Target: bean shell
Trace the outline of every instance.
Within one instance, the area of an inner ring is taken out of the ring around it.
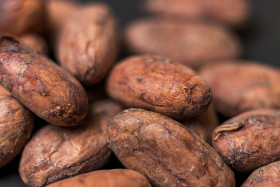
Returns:
[[[267,66],[257,62],[251,61],[240,61],[222,61],[215,64],[205,66],[201,69],[199,74],[210,86],[213,93],[213,103],[218,112],[219,112],[226,116],[231,117],[249,110],[265,108],[271,108],[280,109],[280,86],[279,88],[280,71],[275,68]]]
[[[139,54],[145,53],[162,55],[173,59],[193,68],[199,68],[201,65],[209,63],[216,60],[228,59],[232,59],[240,56],[241,49],[240,43],[235,35],[225,28],[219,25],[204,22],[184,21],[177,21],[172,19],[146,18],[131,23],[125,30],[125,40],[128,52]]]
[[[233,172],[227,166],[216,152],[207,143],[202,140],[191,131],[179,123],[167,117],[157,113],[151,112],[141,109],[128,109],[117,115],[112,121],[108,129],[107,137],[110,147],[127,169],[132,169],[141,173],[148,178],[151,183],[155,186],[167,187],[192,186],[213,186],[217,187],[228,186],[235,186],[235,181]]]
[[[138,56],[132,56],[122,61],[114,67],[107,81],[107,91],[110,96],[129,107],[135,107],[144,108],[158,112],[177,119],[183,119],[183,118],[196,116],[206,110],[211,101],[212,95],[209,86],[191,69],[164,57],[151,55],[142,55]]]
[[[173,16],[192,19],[210,20],[212,19],[226,24],[232,26],[241,26],[245,24],[248,19],[250,15],[250,3],[246,0],[145,0],[145,8],[147,11],[158,15]]]
[[[239,115],[225,122],[214,130],[212,138],[212,145],[221,156],[225,162],[235,170],[241,172],[248,172],[275,161],[280,160],[280,154],[279,156],[280,146],[280,111],[276,110],[268,109],[261,109],[246,112]]]
[[[59,127],[51,125],[48,125],[44,127],[37,132],[26,146],[23,152],[19,169],[22,180],[29,186],[44,186],[51,183],[87,172],[101,168],[108,160],[111,152],[107,144],[105,135],[107,127],[114,116],[121,111],[120,106],[113,102],[109,101],[100,101],[91,105],[90,112],[83,125],[75,127]]]
[[[109,7],[103,4],[94,4],[82,9],[67,21],[63,27],[58,40],[58,58],[61,65],[63,67],[70,71],[75,77],[84,84],[90,86],[102,80],[115,60],[117,56],[119,48],[119,36],[118,27],[114,15]]]
[[[0,10],[1,14],[0,19],[0,29],[1,33],[5,33],[6,32],[11,33],[16,35],[20,35],[27,32],[34,32],[42,30],[42,26],[44,21],[46,12],[45,5],[44,1],[40,0],[1,0],[0,3]]]
[[[12,160],[15,156],[19,154],[22,149],[31,135],[32,129],[33,129],[34,117],[32,113],[9,94],[0,86],[4,91],[0,93],[0,167],[4,166]]]
[[[52,124],[62,126],[71,126],[79,124],[85,117],[88,111],[88,99],[85,90],[77,80],[66,71],[44,56],[38,54],[21,43],[16,39],[10,36],[2,36],[0,39],[0,84],[13,94],[12,95],[33,112],[40,117]]]
[[[135,171],[126,169],[115,169],[111,170],[101,170],[92,172],[74,177],[72,178],[57,182],[46,187],[68,187],[70,186],[75,187],[73,186],[80,187],[151,187],[151,186],[145,177],[139,173]]]
[[[279,181],[280,175],[280,161],[278,161],[262,167],[255,170],[242,185],[241,187],[276,187],[280,186],[280,179]]]

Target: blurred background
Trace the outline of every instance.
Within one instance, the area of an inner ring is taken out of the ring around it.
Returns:
[[[251,3],[251,15],[250,19],[244,28],[236,30],[241,39],[243,47],[243,58],[255,60],[275,66],[280,66],[280,27],[279,20],[280,14],[279,9],[280,5],[280,1],[276,0],[265,1],[261,0],[253,0]],[[104,0],[100,2],[106,3],[111,6],[117,16],[122,28],[127,24],[132,21],[138,18],[147,15],[141,11],[140,6],[142,0]],[[0,169],[0,187],[16,187],[25,186],[21,180],[18,173],[18,169],[19,155],[13,161],[4,167]],[[84,0],[81,2],[92,2],[94,1],[88,0]],[[241,181],[237,181],[237,186],[243,182]],[[117,162],[115,157],[112,162]],[[245,180],[246,176],[243,177]]]
[[[279,9],[280,5],[280,1],[276,0],[265,1],[261,0],[254,0],[250,1],[251,5],[251,16],[249,21],[245,27],[241,30],[237,32],[240,36],[244,47],[243,58],[261,61],[276,66],[280,66],[280,29],[279,18],[280,14]],[[140,5],[144,0],[104,0],[100,1],[109,4],[114,10],[119,19],[122,26],[124,26],[135,19],[147,15],[141,11]],[[95,2],[92,0],[83,0],[83,2]]]

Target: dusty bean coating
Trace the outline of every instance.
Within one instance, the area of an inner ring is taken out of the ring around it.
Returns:
[[[280,175],[280,161],[277,161],[257,169],[253,172],[251,174],[248,178],[242,185],[241,187],[276,187],[280,186],[280,179],[279,181]]]
[[[214,186],[218,187],[227,186],[235,186],[235,181],[233,173],[214,150],[207,143],[202,140],[186,127],[179,123],[163,115],[142,109],[128,109],[117,115],[112,121],[108,129],[107,137],[109,146],[126,168],[132,169],[141,173],[155,186],[167,187],[192,186]]]
[[[0,30],[2,33],[6,32],[16,34],[14,35],[19,35],[28,32],[40,31],[44,21],[45,11],[45,5],[44,1],[40,0],[1,0],[0,3]]]
[[[82,125],[75,127],[59,127],[51,125],[48,125],[44,127],[37,132],[26,146],[23,152],[19,169],[21,177],[25,184],[32,186],[42,186],[83,173],[101,168],[108,161],[111,151],[107,144],[105,135],[107,127],[114,116],[122,110],[119,105],[111,101],[100,101],[91,105],[89,114]]]
[[[196,116],[206,110],[211,101],[212,95],[209,86],[191,69],[178,63],[174,62],[167,58],[153,55],[142,55],[138,56],[133,56],[123,60],[114,67],[107,81],[107,91],[110,96],[129,107],[135,107],[144,108],[158,112],[177,119],[182,119],[187,117]]]
[[[151,187],[150,183],[148,181],[144,176],[137,172],[132,170],[126,169],[113,169],[111,170],[102,170],[96,171],[81,175],[71,178],[60,181],[59,181],[48,186],[46,187],[67,187],[71,186],[88,187]]]
[[[19,36],[19,40],[24,44],[30,48],[37,51],[38,53],[42,54],[47,55],[48,51],[48,47],[46,41],[39,35],[34,34],[30,33]]]
[[[186,18],[198,19],[205,20],[215,20],[226,24],[232,26],[242,26],[248,19],[250,15],[250,3],[246,0],[145,0],[145,10],[152,13],[160,15],[181,17]]]
[[[103,4],[94,4],[79,10],[63,27],[58,40],[58,58],[62,67],[63,67],[70,71],[79,81],[88,86],[92,85],[103,79],[116,58],[119,50],[119,36],[118,27],[114,15],[109,7]]]
[[[33,114],[26,108],[22,105],[14,98],[11,95],[7,94],[7,90],[3,95],[1,90],[0,97],[0,167],[1,167],[10,162],[16,155],[20,153],[21,150],[29,138],[31,134],[33,128],[34,118]]]
[[[237,58],[241,52],[240,44],[235,35],[225,28],[219,25],[204,22],[182,21],[178,21],[171,19],[148,18],[150,19],[144,19],[133,22],[125,29],[125,40],[127,48],[131,53],[145,53],[163,55],[178,61],[193,68],[197,68],[202,65],[215,60],[228,59]]]
[[[21,43],[15,38],[8,36],[2,36],[0,39],[0,84],[13,94],[12,95],[33,112],[40,117],[52,124],[62,126],[71,126],[76,125],[84,119],[88,111],[88,99],[85,90],[77,80],[69,73],[44,56],[37,53]]]
[[[268,109],[260,109],[243,113],[225,122],[214,130],[212,138],[212,145],[221,156],[225,162],[235,170],[241,172],[248,172],[270,163],[276,161],[280,159],[279,150],[280,152],[280,111],[276,110]]]
[[[280,86],[279,88],[280,71],[274,68],[252,61],[224,61],[211,65],[207,65],[201,69],[199,74],[210,86],[213,93],[213,103],[218,112],[230,117],[241,113],[250,110],[264,108],[271,108],[280,109]]]

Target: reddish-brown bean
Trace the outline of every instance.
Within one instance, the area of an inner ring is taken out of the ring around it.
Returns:
[[[280,175],[280,161],[277,161],[265,166],[259,168],[254,171],[242,185],[241,187],[279,187],[280,185],[280,179],[279,181]]]
[[[82,125],[75,127],[59,127],[51,125],[45,126],[37,132],[26,146],[23,152],[19,169],[21,177],[25,184],[32,186],[42,186],[70,177],[83,173],[101,168],[108,160],[111,152],[107,144],[105,135],[107,127],[114,116],[122,110],[119,105],[111,101],[99,101],[91,105],[89,114]]]
[[[200,71],[200,75],[210,86],[213,93],[213,102],[217,111],[227,116],[234,116],[243,112],[250,110],[264,108],[271,108],[280,109],[280,86],[279,88],[280,71],[275,68],[251,61],[242,61],[224,61],[209,65],[204,66]]]
[[[137,107],[149,109],[177,119],[182,119],[188,117],[196,116],[206,110],[211,101],[211,91],[208,85],[191,69],[183,65],[164,57],[151,55],[142,55],[140,56],[133,56],[126,59],[121,62],[114,67],[107,81],[107,91],[110,96],[129,107]]]
[[[241,47],[237,38],[228,30],[220,25],[203,22],[183,21],[178,21],[171,19],[150,18],[148,19],[144,19],[133,22],[126,28],[125,35],[125,40],[128,50],[132,53],[145,53],[163,55],[178,61],[190,67],[197,68],[205,63],[209,63],[214,60],[230,59],[238,57],[241,52]]]
[[[7,32],[12,33],[16,35],[20,35],[27,32],[33,32],[41,30],[44,21],[44,17],[46,13],[45,10],[45,4],[43,0],[1,0],[0,3],[0,10],[1,14],[0,19],[0,32],[5,33],[3,32]]]
[[[275,161],[280,160],[280,154],[279,156],[280,148],[280,111],[276,110],[268,109],[260,109],[243,113],[225,122],[221,125],[216,128],[213,133],[212,144],[213,146],[227,164],[231,166],[235,170],[241,172],[248,172],[265,165]]]
[[[207,19],[211,19],[222,22],[228,25],[233,26],[241,26],[247,21],[250,14],[250,8],[249,4],[247,0],[145,0],[145,7],[146,11],[161,15],[173,16],[185,18],[198,19],[204,20]]]
[[[103,79],[116,58],[119,50],[119,36],[118,27],[112,10],[104,4],[93,4],[91,5],[79,10],[63,27],[58,40],[58,57],[61,65],[72,73],[79,80],[86,85],[92,85]]]
[[[31,134],[33,128],[34,118],[32,113],[26,108],[19,103],[16,99],[12,97],[10,93],[2,87],[0,85],[0,144],[0,167],[1,167],[10,162],[16,155],[20,153],[21,150],[29,138]]]
[[[75,187],[73,186],[80,187],[151,187],[151,186],[148,181],[144,176],[137,172],[132,170],[126,169],[115,169],[111,170],[102,170],[96,171],[81,175],[68,179],[63,180],[52,184],[46,187],[70,187],[68,186]]]
[[[205,186],[214,187],[235,186],[234,174],[223,161],[219,155],[205,142],[186,127],[179,123],[163,115],[141,109],[128,109],[117,115],[112,121],[108,129],[107,137],[110,147],[125,167],[132,169],[141,173],[148,178],[151,183],[156,186],[166,187],[177,186]]]
[[[13,94],[12,95],[33,112],[40,117],[52,124],[62,126],[71,126],[79,124],[85,117],[88,111],[88,99],[85,90],[77,80],[69,73],[44,56],[37,53],[21,43],[16,39],[10,36],[2,36],[0,39],[0,84]]]

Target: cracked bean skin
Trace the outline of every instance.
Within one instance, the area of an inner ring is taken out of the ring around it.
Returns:
[[[280,109],[280,86],[279,88],[280,71],[276,69],[254,61],[222,61],[211,65],[207,65],[201,68],[199,74],[210,86],[213,93],[213,104],[217,111],[228,117],[232,117],[246,111],[264,108],[269,108]]]
[[[137,172],[132,170],[126,169],[113,169],[111,170],[102,170],[96,171],[81,175],[71,178],[60,181],[59,181],[48,186],[46,187],[68,187],[70,186],[75,187],[73,186],[80,187],[151,187],[150,183],[148,181],[144,176]]]
[[[132,56],[122,61],[114,67],[107,81],[107,91],[110,96],[126,106],[144,108],[158,112],[177,119],[183,119],[189,117],[197,116],[201,113],[206,110],[211,101],[212,95],[210,88],[192,69],[178,63],[174,62],[167,58],[153,55],[142,55],[138,56]]]
[[[205,64],[212,63],[212,61],[237,58],[241,53],[241,46],[237,37],[231,32],[221,25],[211,23],[190,21],[175,20],[170,18],[166,19],[154,18],[147,18],[145,19],[141,19],[131,23],[125,30],[125,43],[127,47],[127,50],[133,54],[157,54],[171,58],[185,65],[196,69]]]
[[[111,122],[107,132],[107,139],[109,146],[126,168],[132,169],[141,173],[155,186],[165,187],[194,186],[211,186],[216,187],[231,186],[235,186],[234,174],[215,151],[215,150],[186,127],[179,123],[163,115],[142,109],[128,109],[117,115]]]
[[[235,170],[239,172],[247,172],[252,171],[260,167],[275,161],[280,160],[280,154],[279,156],[280,148],[280,110],[264,109],[260,109],[243,113],[225,122],[214,130],[212,137],[212,144],[215,149],[221,156],[226,163]]]
[[[88,99],[85,90],[77,80],[69,73],[44,56],[37,53],[21,43],[18,40],[11,36],[2,36],[0,39],[0,84],[13,94],[12,95],[34,113],[48,122],[55,125],[62,126],[73,126],[79,124],[84,119],[88,112]]]
[[[32,129],[33,129],[34,117],[32,113],[15,99],[7,90],[0,86],[0,168],[10,162],[16,155],[20,153],[21,150],[31,135]]]
[[[79,81],[88,86],[90,86],[102,80],[115,60],[119,50],[119,35],[117,23],[111,9],[104,4],[93,4],[80,10],[66,22],[61,31],[58,41],[58,58],[61,65],[63,67],[70,71]]]
[[[250,14],[250,3],[246,0],[145,0],[145,7],[146,11],[153,13],[157,15],[172,16],[192,19],[201,20],[215,20],[222,23],[232,26],[238,27],[244,25],[248,19]]]
[[[61,127],[50,125],[48,125],[39,130],[32,138],[26,146],[22,155],[19,169],[21,177],[25,184],[29,186],[43,186],[57,181],[101,168],[108,160],[111,153],[106,141],[106,131],[107,127],[114,116],[122,110],[119,105],[111,101],[105,100],[106,101],[101,101],[91,104],[90,111],[85,121],[82,125],[74,127]]]
[[[280,185],[280,179],[279,181],[280,175],[280,161],[277,161],[257,169],[253,172],[251,174],[248,178],[242,185],[241,187],[279,187]]]
[[[41,31],[42,29],[42,22],[44,22],[46,11],[45,2],[41,0],[1,0],[0,3],[0,29],[1,33],[5,33],[5,32],[14,34],[16,35],[20,35],[27,32],[32,32]]]

